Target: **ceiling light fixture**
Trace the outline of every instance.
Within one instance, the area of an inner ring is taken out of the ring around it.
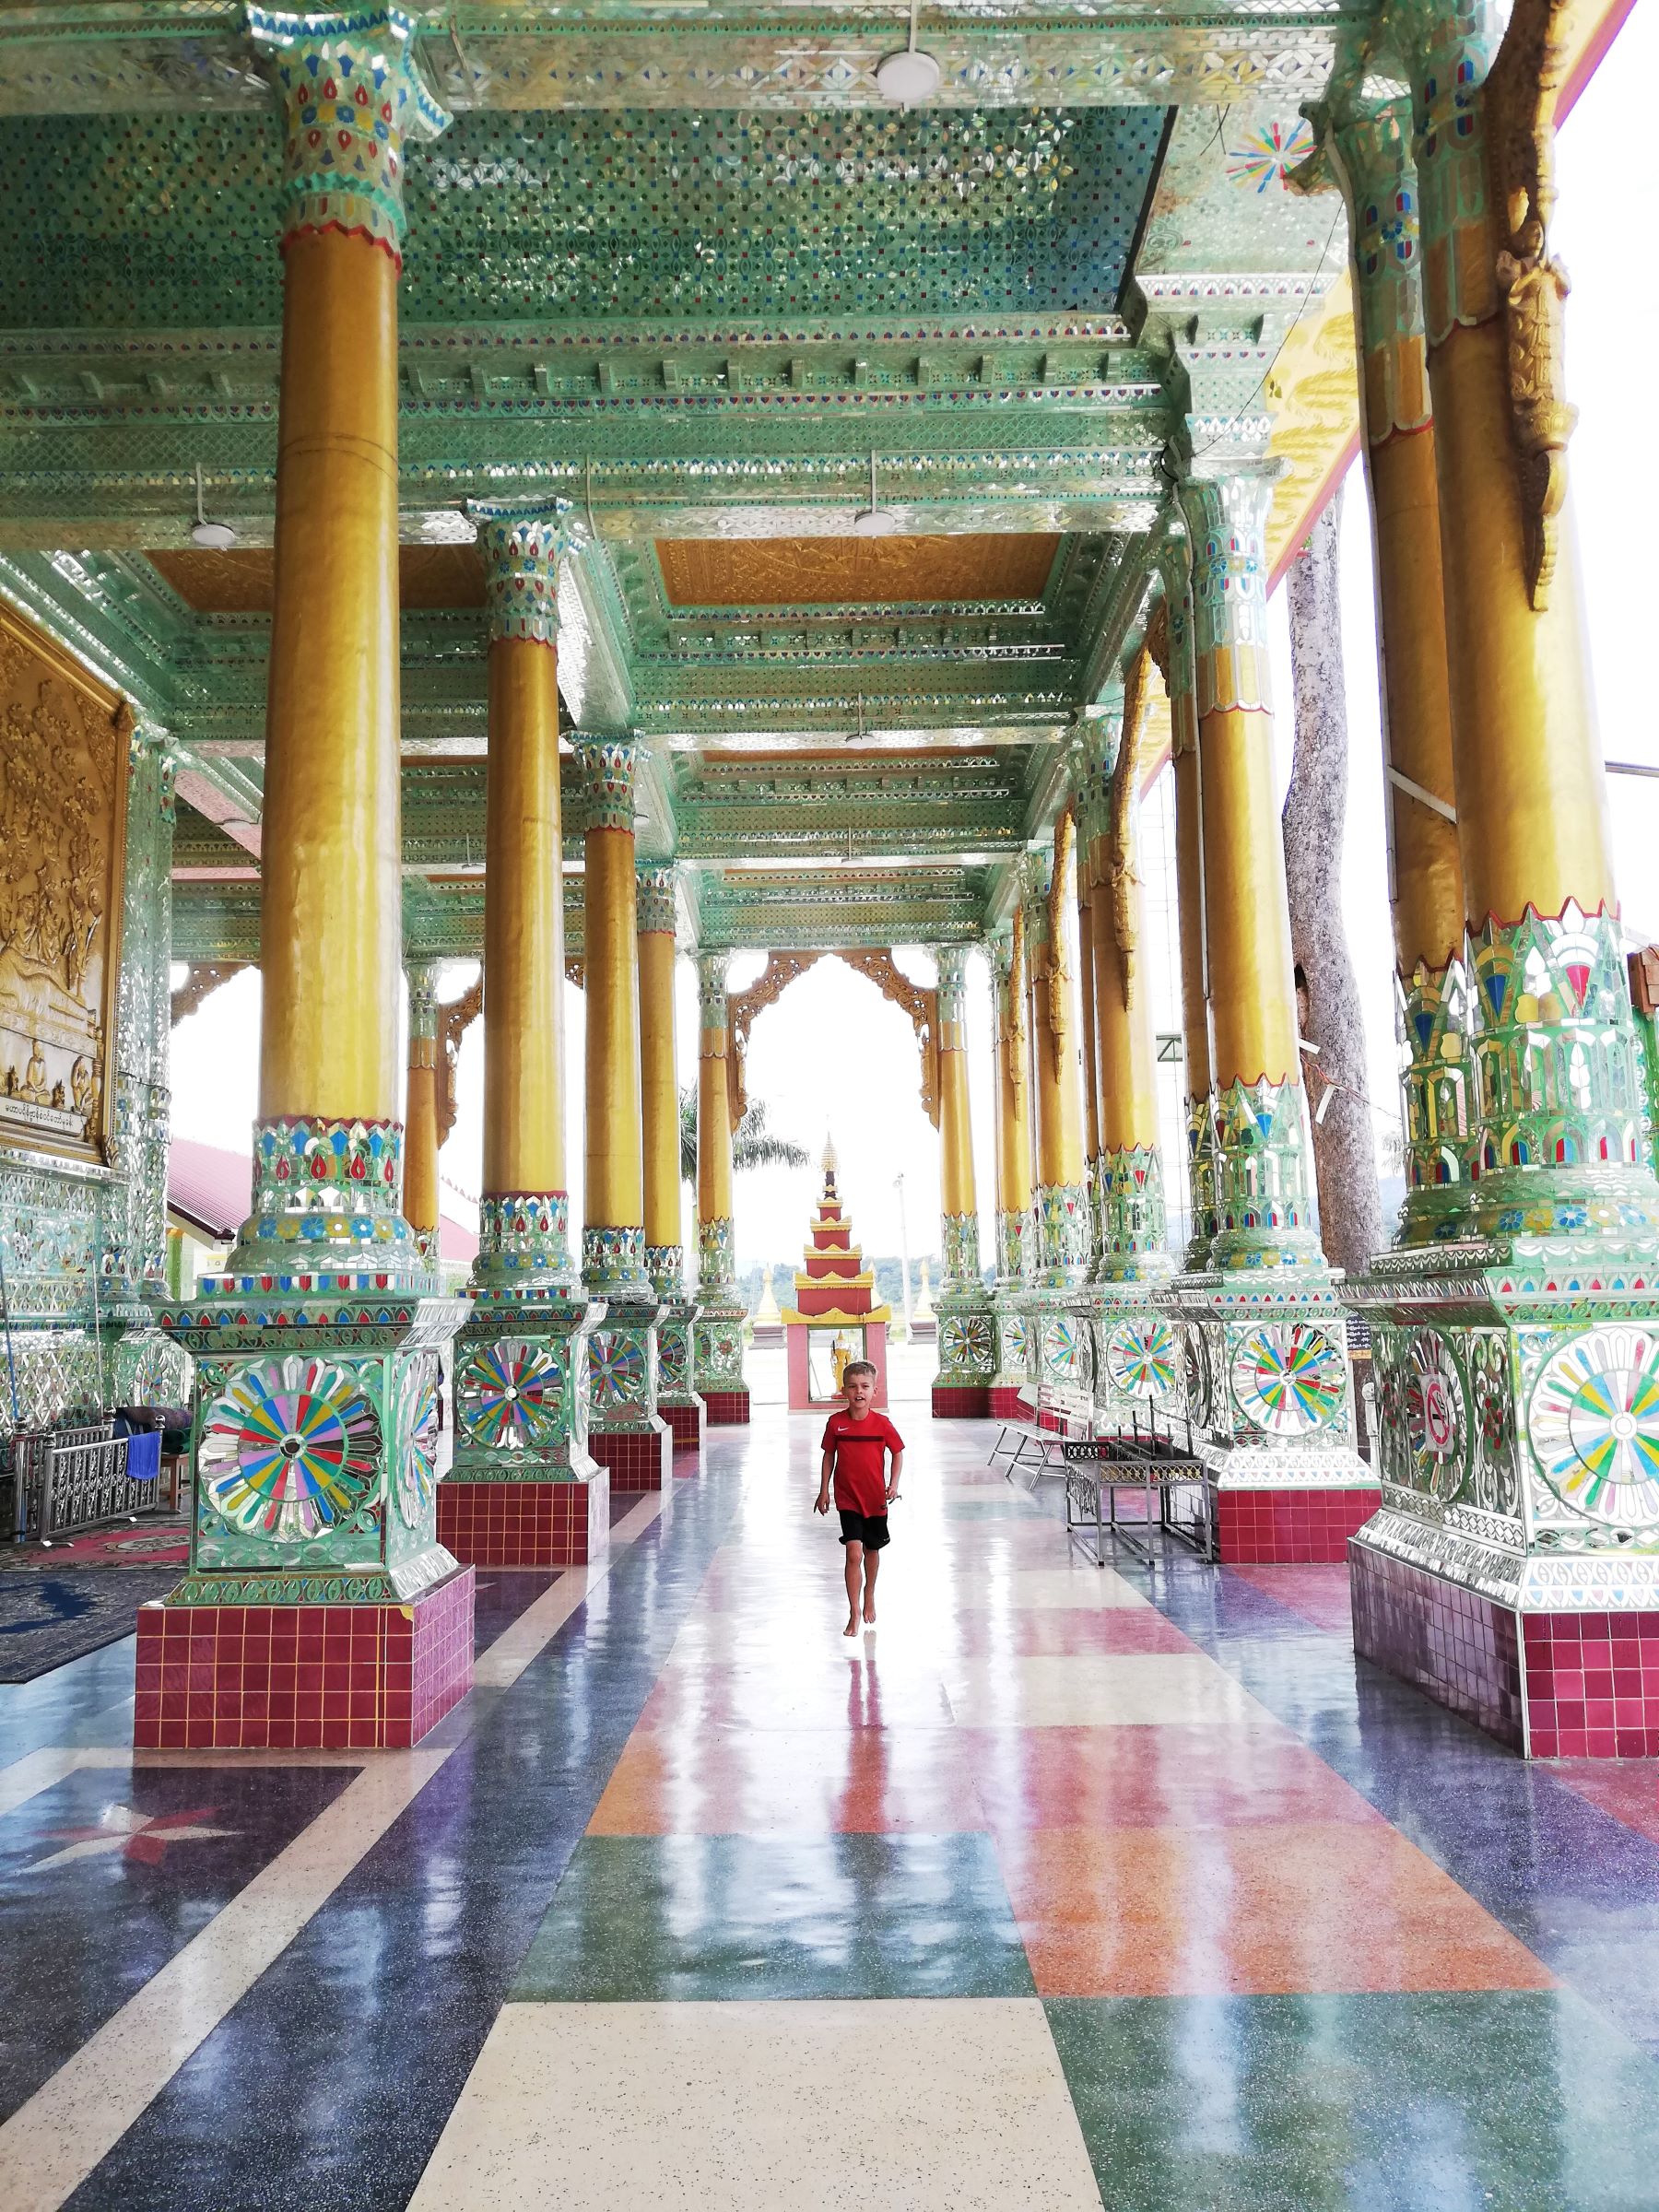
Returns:
[[[198,460],[195,465],[196,518],[190,533],[193,543],[203,549],[224,550],[236,546],[238,534],[229,523],[209,521],[204,512],[204,488],[201,464]]]
[[[877,88],[889,102],[907,108],[926,103],[936,96],[942,81],[942,66],[933,54],[919,49],[916,42],[920,0],[912,0],[908,47],[885,56],[875,70]]]
[[[868,506],[858,510],[853,518],[853,527],[855,534],[863,537],[877,537],[897,534],[900,528],[900,518],[892,511],[879,505],[877,487],[876,456],[872,448],[870,463],[870,495]]]

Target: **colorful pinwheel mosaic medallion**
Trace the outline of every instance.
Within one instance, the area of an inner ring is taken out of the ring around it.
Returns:
[[[1119,1323],[1110,1331],[1103,1358],[1108,1380],[1113,1389],[1135,1398],[1151,1401],[1161,1399],[1174,1387],[1176,1349],[1173,1331],[1168,1322],[1158,1316],[1145,1316]]]
[[[647,1388],[647,1356],[644,1337],[641,1332],[603,1330],[594,1333],[590,1340],[590,1381],[593,1406],[599,1408],[638,1405],[645,1399]]]
[[[1415,1463],[1417,1486],[1443,1500],[1451,1499],[1462,1485],[1467,1429],[1465,1393],[1457,1366],[1444,1339],[1431,1330],[1415,1331],[1407,1341],[1405,1385],[1405,1424],[1407,1448]]]
[[[474,1349],[462,1366],[456,1383],[457,1423],[470,1441],[507,1452],[547,1448],[557,1442],[565,1375],[560,1361],[544,1346],[522,1340],[500,1340]]]
[[[1546,1479],[1565,1502],[1603,1524],[1648,1527],[1659,1523],[1659,1333],[1646,1327],[1609,1325],[1590,1330],[1559,1349],[1542,1370],[1532,1395],[1528,1425],[1530,1441]]]
[[[439,1409],[437,1360],[429,1354],[403,1364],[398,1381],[399,1444],[395,1496],[403,1521],[411,1527],[420,1525],[435,1489]]]
[[[1088,1346],[1086,1327],[1070,1316],[1063,1314],[1051,1317],[1043,1324],[1041,1339],[1041,1356],[1045,1373],[1066,1382],[1086,1382],[1088,1376]]]
[[[205,1500],[236,1530],[279,1543],[300,1543],[329,1531],[351,1517],[373,1489],[382,1438],[376,1408],[355,1372],[331,1363],[296,1356],[250,1366],[230,1381],[206,1418],[198,1457]]]
[[[1280,1439],[1300,1437],[1332,1422],[1340,1415],[1346,1394],[1346,1363],[1342,1348],[1320,1327],[1300,1321],[1265,1324],[1249,1331],[1237,1347],[1231,1364],[1232,1391],[1241,1414],[1253,1426]]]

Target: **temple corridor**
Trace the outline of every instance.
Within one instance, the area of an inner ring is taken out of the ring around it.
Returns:
[[[990,1430],[894,1405],[910,1450],[875,1632],[844,1642],[835,1530],[809,1513],[819,1419],[758,1406],[752,1428],[718,1430],[669,1490],[612,1500],[609,1559],[559,1574],[479,1571],[477,1688],[412,1751],[133,1751],[130,1641],[0,1694],[0,1940],[19,1970],[0,2053],[0,2206],[44,2207],[608,2207],[1112,2206],[1113,2212],[1483,2206],[1562,2212],[1651,2205],[1659,2139],[1659,1803],[1649,1767],[1524,1762],[1352,1653],[1343,1567],[1206,1567],[1182,1554],[1104,1572],[1068,1554],[1054,1481],[1029,1495],[983,1465]]]

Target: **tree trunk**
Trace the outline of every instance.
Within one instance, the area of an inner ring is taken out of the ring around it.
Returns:
[[[1282,815],[1300,1030],[1319,1050],[1304,1059],[1324,1251],[1330,1265],[1357,1275],[1383,1243],[1362,1015],[1341,912],[1341,858],[1347,786],[1347,743],[1338,576],[1340,492],[1328,505],[1287,575],[1295,712],[1293,771]]]

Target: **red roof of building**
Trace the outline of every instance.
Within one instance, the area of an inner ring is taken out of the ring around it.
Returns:
[[[168,1208],[209,1242],[227,1243],[234,1238],[248,1212],[252,1166],[251,1156],[178,1136],[170,1144]],[[441,1253],[446,1264],[470,1264],[478,1250],[477,1235],[447,1214],[441,1214]]]

